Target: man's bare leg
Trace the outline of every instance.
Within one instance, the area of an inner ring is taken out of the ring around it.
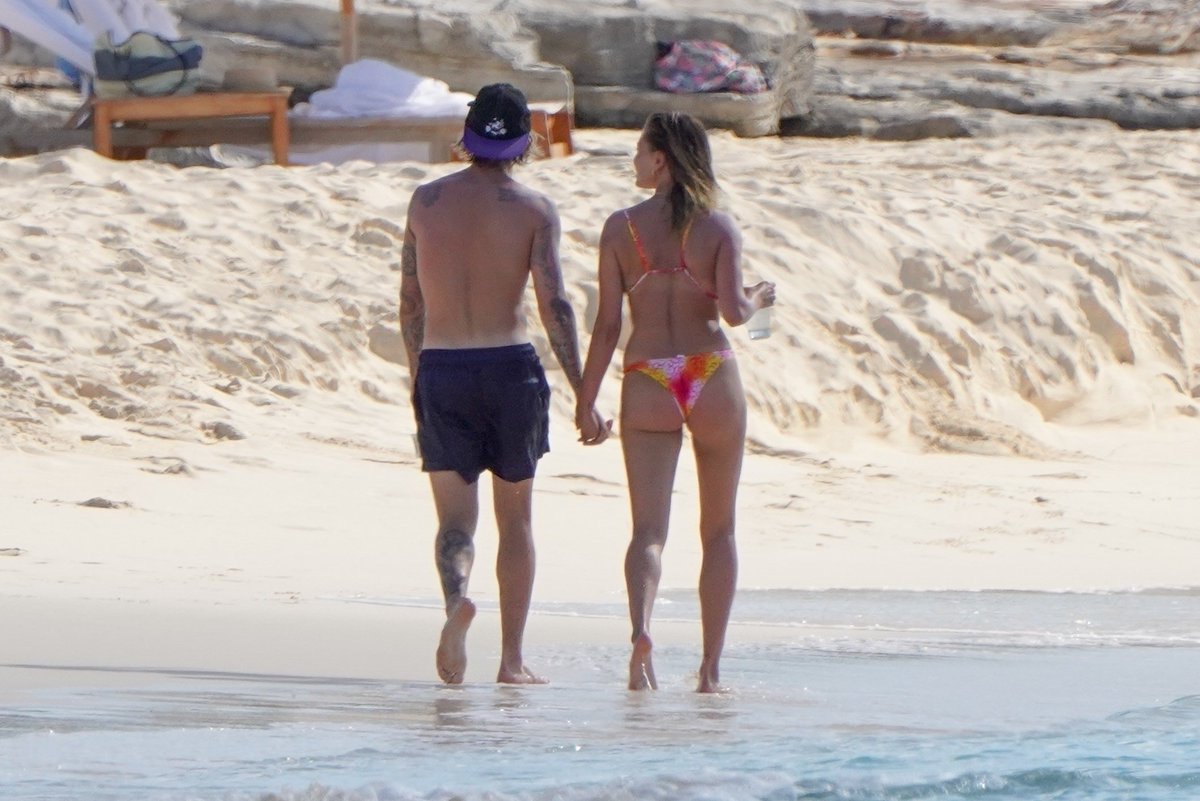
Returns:
[[[532,479],[518,482],[508,482],[494,477],[493,484],[494,504],[498,533],[497,573],[501,619],[502,650],[497,682],[512,684],[544,684],[548,681],[529,670],[523,660],[523,637],[530,607],[535,570],[535,551],[532,534]]]
[[[438,675],[446,684],[461,684],[463,680],[467,661],[466,646],[466,634],[477,610],[470,598],[461,598],[453,608],[447,606],[447,620],[443,627],[436,654]]]
[[[447,684],[459,684],[463,681],[467,662],[466,635],[476,611],[474,604],[466,595],[474,554],[473,537],[478,518],[477,485],[467,483],[455,472],[434,472],[430,476],[440,526],[435,540],[435,560],[444,596],[447,620],[443,627],[436,654],[437,673]]]

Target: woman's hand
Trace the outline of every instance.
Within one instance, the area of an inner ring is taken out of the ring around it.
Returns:
[[[755,304],[756,310],[772,306],[775,304],[776,294],[776,288],[774,283],[769,281],[762,281],[757,284],[745,288],[745,292],[748,299]]]
[[[576,409],[575,422],[580,434],[579,441],[585,445],[598,445],[607,439],[611,432],[613,424],[612,420],[605,421],[602,415],[592,405],[587,407],[580,407]]]

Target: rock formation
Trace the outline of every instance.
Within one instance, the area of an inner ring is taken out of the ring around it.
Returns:
[[[917,3],[912,0],[793,0],[809,18],[817,35],[817,74],[811,114],[784,122],[784,132],[818,136],[862,135],[890,139],[984,135],[1019,130],[1063,130],[1114,124],[1127,129],[1175,129],[1200,127],[1200,6],[1166,0],[998,0],[987,4],[957,0]]]
[[[560,0],[359,0],[357,26],[360,56],[383,59],[470,93],[486,82],[505,80],[521,85],[534,101],[572,105],[581,126],[636,127],[653,110],[668,108],[695,113],[710,125],[748,135],[864,136],[886,140],[993,135],[1018,131],[1059,132],[1116,125],[1128,129],[1176,129],[1200,127],[1200,3],[1157,0],[760,0],[736,9],[719,0]],[[215,85],[230,67],[269,67],[283,84],[311,90],[331,85],[339,68],[340,17],[336,5],[276,0],[169,0],[184,29],[204,43],[206,79]],[[759,95],[671,95],[653,90],[652,73],[655,41],[711,38],[727,43],[762,68],[772,89]],[[50,58],[17,41],[5,59],[16,64],[49,63]],[[28,116],[28,100],[7,99],[13,116]]]

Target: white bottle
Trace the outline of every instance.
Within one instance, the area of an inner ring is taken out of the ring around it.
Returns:
[[[757,340],[764,339],[770,336],[771,332],[771,307],[764,307],[756,311],[746,323],[748,333],[750,340]]]

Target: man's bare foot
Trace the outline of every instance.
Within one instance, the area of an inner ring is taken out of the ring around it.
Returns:
[[[499,671],[497,677],[497,682],[507,684],[549,684],[548,680],[533,673],[522,665],[519,670],[511,670],[502,666]]]
[[[699,679],[697,689],[697,693],[719,693],[728,691],[727,687],[721,685],[719,679],[719,668],[714,664],[703,662],[698,673]]]
[[[464,598],[449,614],[443,628],[436,654],[437,669],[439,677],[448,684],[462,684],[467,661],[466,650],[466,633],[476,613],[476,607],[470,599]]]
[[[634,643],[629,668],[629,689],[637,691],[652,689],[657,690],[657,682],[653,668],[651,655],[652,649],[652,642],[649,636],[644,633],[637,637]]]

